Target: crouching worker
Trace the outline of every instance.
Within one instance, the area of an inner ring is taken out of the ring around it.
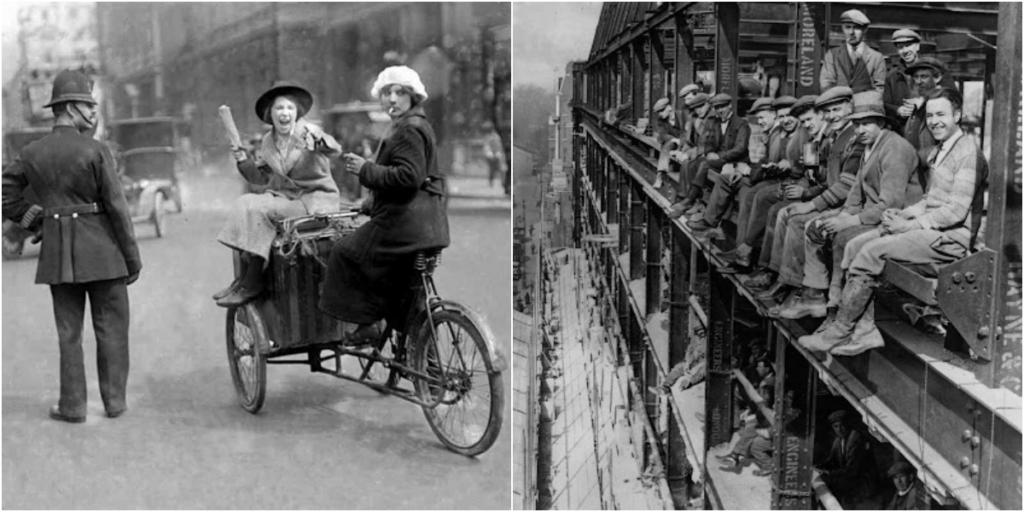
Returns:
[[[349,236],[338,240],[332,250],[319,306],[324,312],[341,320],[359,325],[348,342],[358,344],[376,339],[380,334],[379,320],[386,319],[391,327],[402,331],[405,309],[400,306],[415,278],[414,261],[417,252],[447,247],[450,242],[443,180],[437,170],[435,134],[420,104],[427,99],[427,93],[418,73],[404,65],[383,69],[370,92],[378,98],[391,120],[374,160],[368,161],[354,154],[345,154],[347,171],[358,175],[360,184],[371,191],[370,220]]]
[[[276,222],[287,218],[336,212],[340,207],[339,190],[330,172],[329,157],[341,154],[340,145],[318,127],[302,119],[314,103],[312,95],[305,89],[289,82],[278,82],[256,100],[256,116],[273,126],[255,149],[255,161],[241,148],[232,148],[239,171],[247,181],[264,190],[260,194],[243,194],[218,237],[221,243],[241,253],[239,277],[229,286],[212,296],[220,307],[237,307],[257,297],[264,289],[263,275],[277,231]]]
[[[962,97],[955,89],[945,88],[931,93],[925,104],[928,127],[938,143],[928,154],[928,190],[922,200],[903,209],[889,209],[884,212],[879,228],[855,238],[850,244],[860,247],[848,264],[848,279],[842,291],[838,312],[828,327],[813,335],[801,337],[799,343],[809,349],[830,352],[835,355],[853,356],[884,345],[873,319],[873,291],[887,261],[915,264],[943,264],[955,261],[967,255],[971,233],[971,207],[977,181],[978,149],[973,139],[965,136],[958,125],[961,118]]]

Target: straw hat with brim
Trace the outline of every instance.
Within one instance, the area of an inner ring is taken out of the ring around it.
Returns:
[[[924,69],[928,69],[933,71],[936,73],[941,75],[946,73],[946,65],[941,61],[932,57],[921,57],[912,65],[907,67],[905,71],[907,75],[912,76],[917,71]]]
[[[774,110],[773,102],[772,98],[764,97],[757,99],[753,104],[747,114],[755,114],[762,111],[770,110]]]
[[[887,476],[891,478],[899,474],[912,475],[915,473],[913,466],[906,462],[901,461],[892,465],[887,472]]]
[[[302,110],[300,117],[310,111],[313,103],[313,99],[311,93],[304,88],[294,83],[287,81],[276,81],[270,89],[263,93],[257,100],[255,106],[255,110],[258,118],[265,119],[266,111],[272,106],[274,101],[277,97],[286,95],[295,98]]]
[[[60,103],[73,101],[78,102],[88,103],[93,105],[98,104],[92,95],[92,82],[83,72],[67,69],[61,71],[54,79],[52,90],[52,94],[50,102],[44,105],[43,108],[48,108]]]

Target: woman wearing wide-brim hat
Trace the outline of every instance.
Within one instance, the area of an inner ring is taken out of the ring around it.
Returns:
[[[332,249],[320,305],[323,311],[344,321],[360,324],[350,340],[355,343],[374,338],[380,333],[379,320],[386,319],[391,326],[401,332],[404,311],[398,305],[408,290],[413,276],[413,259],[416,252],[447,247],[449,243],[449,229],[446,211],[444,182],[437,169],[435,134],[420,104],[427,99],[427,92],[418,74],[406,65],[385,68],[379,75],[371,92],[391,118],[391,123],[372,162],[350,153],[345,155],[347,171],[359,176],[360,183],[372,192],[371,205],[363,207],[370,213],[370,220],[350,236],[339,240]]]
[[[335,139],[304,119],[314,101],[308,90],[289,82],[277,82],[257,99],[255,106],[256,116],[273,127],[256,147],[254,160],[240,148],[232,148],[239,172],[262,193],[242,194],[217,240],[241,253],[241,271],[238,278],[227,288],[214,295],[217,304],[226,307],[238,306],[258,296],[264,290],[263,273],[277,230],[275,222],[289,217],[336,212],[341,208],[339,190],[331,174],[329,157],[339,155],[342,149]]]

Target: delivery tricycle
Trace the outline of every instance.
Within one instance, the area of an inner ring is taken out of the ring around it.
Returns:
[[[487,451],[498,437],[503,422],[505,402],[502,372],[508,368],[505,357],[496,349],[493,335],[481,316],[466,306],[439,296],[432,276],[441,259],[440,250],[420,252],[415,257],[412,283],[397,317],[405,319],[383,329],[380,337],[369,343],[354,344],[348,336],[357,326],[331,318],[317,307],[331,248],[336,240],[353,232],[366,218],[351,210],[339,213],[292,218],[280,222],[264,278],[268,288],[252,302],[228,309],[226,323],[226,347],[232,379],[241,406],[250,413],[258,413],[265,400],[267,364],[296,364],[308,366],[311,371],[354,382],[420,406],[431,429],[449,450],[472,457]]]

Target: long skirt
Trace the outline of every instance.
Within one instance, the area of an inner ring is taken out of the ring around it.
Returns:
[[[218,241],[229,247],[255,255],[268,260],[273,242],[277,235],[277,223],[288,218],[308,215],[312,210],[337,211],[340,203],[337,195],[324,192],[314,192],[297,199],[293,199],[269,193],[257,194],[245,194],[240,197],[230,214],[227,222],[218,236]]]
[[[322,311],[343,321],[361,324],[369,324],[384,318],[395,330],[404,331],[406,317],[414,295],[412,287],[417,286],[413,255],[390,257],[377,256],[365,258],[361,263],[350,257],[339,247],[347,241],[341,240],[332,250],[323,287],[319,306]]]

